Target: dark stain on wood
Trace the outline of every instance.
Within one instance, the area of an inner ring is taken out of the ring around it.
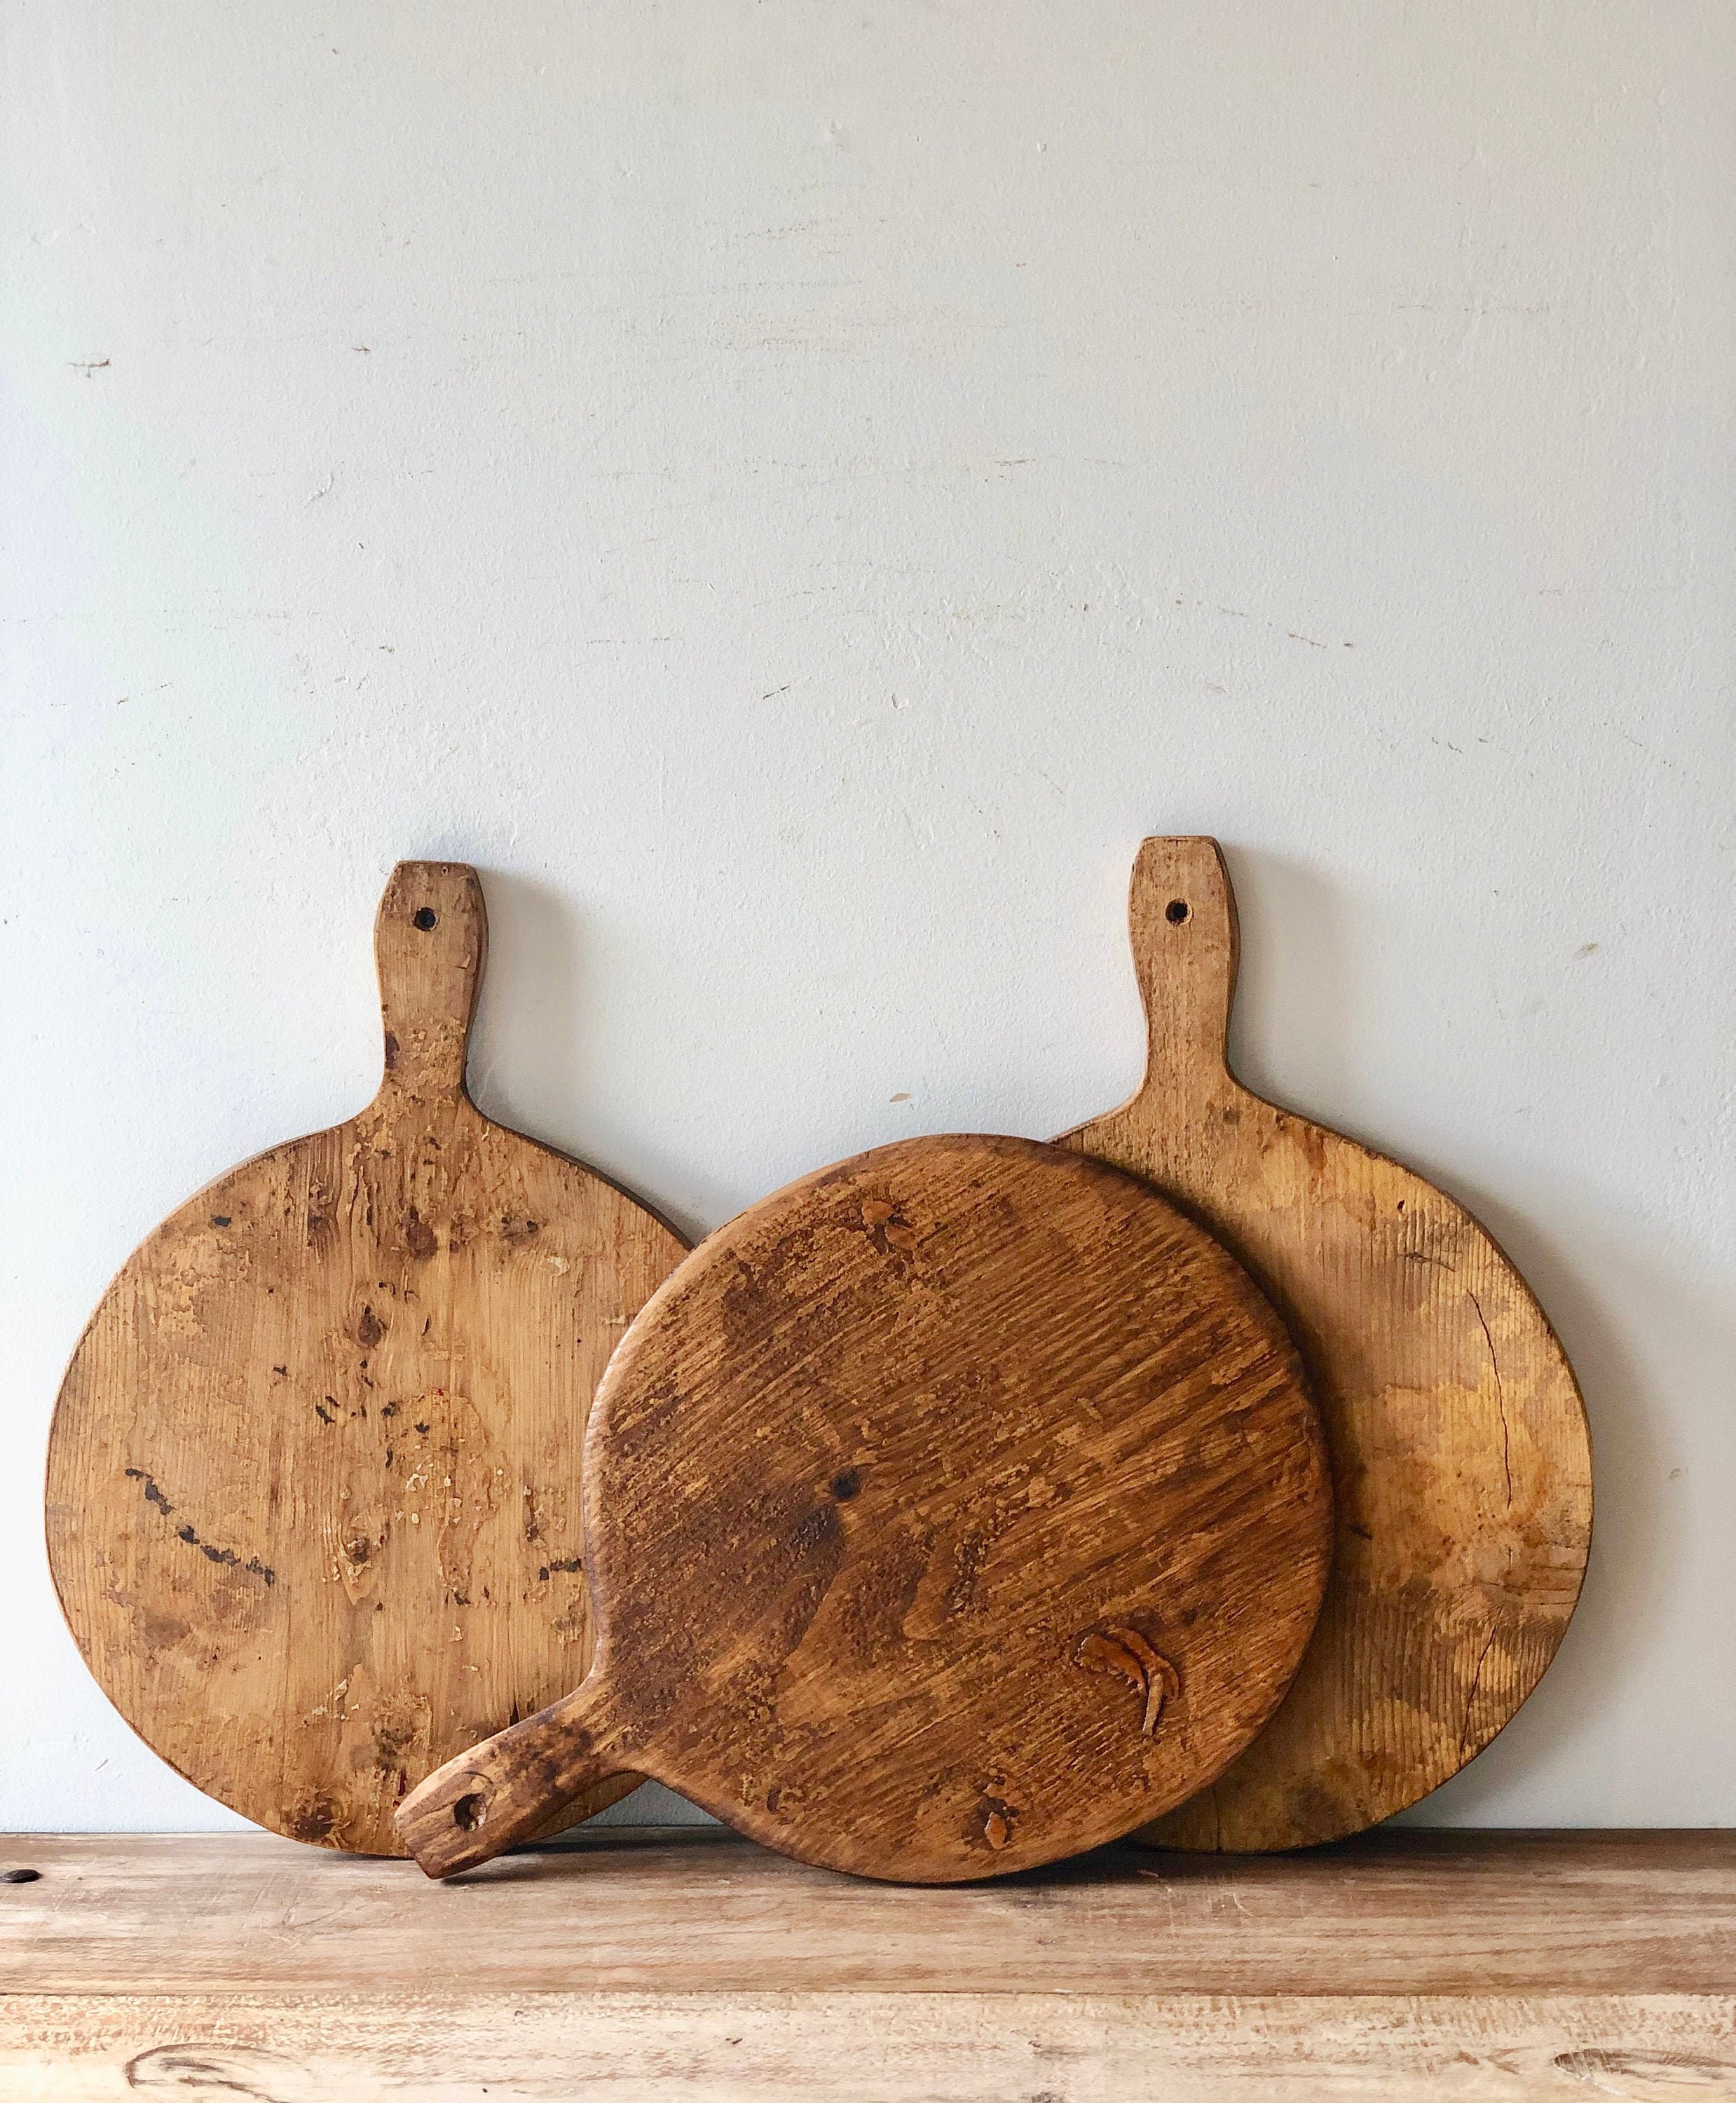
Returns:
[[[126,1477],[142,1482],[144,1500],[156,1507],[166,1516],[171,1513],[174,1508],[153,1478],[146,1471],[128,1466],[124,1471]]]

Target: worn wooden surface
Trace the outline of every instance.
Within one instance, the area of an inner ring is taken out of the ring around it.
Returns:
[[[561,1798],[626,1765],[655,1776],[753,1837],[806,1860],[865,1874],[935,1883],[1000,1874],[1097,1844],[1189,1794],[1243,1746],[1280,1699],[1314,1624],[1332,1532],[1322,1438],[1290,1337],[1245,1274],[1212,1239],[1138,1180],[1058,1149],[1009,1138],[937,1137],[889,1145],[793,1184],[711,1236],[648,1303],[603,1376],[586,1448],[585,1534],[600,1638],[591,1678],[563,1703],[455,1760],[406,1800],[398,1824],[431,1874],[450,1874],[524,1836]]]
[[[793,1996],[765,1990],[737,1994],[478,1996],[112,2003],[28,1998],[11,2013],[0,1996],[0,2080],[8,2103],[1681,2103],[1736,2094],[1736,1999],[1474,1995],[1454,2000],[1154,1997],[837,1994]]]
[[[269,1829],[336,1848],[397,1852],[392,1812],[406,1791],[451,1754],[544,1705],[583,1675],[591,1650],[578,1502],[582,1433],[597,1377],[629,1319],[684,1252],[672,1230],[591,1171],[484,1118],[464,1092],[465,1046],[486,947],[483,900],[475,872],[455,864],[401,864],[386,889],[375,929],[386,1056],[380,1092],[359,1117],[239,1167],[181,1207],[129,1260],[98,1307],[64,1378],[51,1439],[47,1525],[55,1577],[69,1623],[95,1677],[140,1736],[200,1788]],[[594,1810],[631,1784],[626,1777],[575,1809]]]
[[[689,1834],[519,1854],[441,1887],[401,1864],[312,1853],[269,1837],[21,1836],[0,1843],[0,1870],[35,1869],[36,1882],[0,1886],[0,2093],[11,2103],[104,2103],[144,2093],[202,2103],[460,2103],[590,2096],[736,2103],[763,2097],[876,2103],[1009,2103],[1399,2097],[1449,2103],[1736,2095],[1736,1834],[1441,1834],[1387,1831],[1318,1852],[1230,1861],[1122,1848],[977,1888],[900,1888],[828,1875],[721,1834]]]
[[[1236,1859],[1120,1846],[1002,1880],[961,1887],[903,1887],[838,1875],[793,1861],[715,1828],[628,1831],[594,1827],[564,1842],[506,1856],[450,1884],[431,1884],[409,1864],[299,1850],[269,1834],[14,1836],[0,1841],[0,1984],[11,1991],[98,1996],[327,1990],[334,1994],[824,1991],[1243,1995],[1691,1994],[1736,1992],[1736,1831],[1435,1832],[1389,1828],[1321,1850]],[[39,1873],[28,1885],[3,1881],[19,1868]]]
[[[1458,1204],[1400,1165],[1253,1096],[1229,1074],[1224,1046],[1237,961],[1234,900],[1215,842],[1152,838],[1142,847],[1134,874],[1130,918],[1134,961],[1148,1020],[1148,1065],[1142,1089],[1127,1105],[1069,1133],[1063,1143],[1141,1175],[1182,1201],[1241,1258],[1289,1318],[1317,1381],[1333,1458],[1338,1534],[1333,1580],[1313,1643],[1285,1703],[1259,1737],[1211,1788],[1153,1826],[1153,1840],[1187,1848],[1263,1849],[1311,1844],[1360,1830],[1415,1801],[1473,1758],[1514,1714],[1556,1653],[1577,1599],[1590,1543],[1591,1457],[1582,1399],[1560,1345],[1526,1285],[1485,1232]]]

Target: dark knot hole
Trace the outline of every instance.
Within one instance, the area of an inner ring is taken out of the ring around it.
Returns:
[[[457,1799],[453,1807],[453,1816],[456,1825],[466,1832],[474,1832],[485,1823],[487,1814],[486,1798],[482,1793],[470,1793]]]

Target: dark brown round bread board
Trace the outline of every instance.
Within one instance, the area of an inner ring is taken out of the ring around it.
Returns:
[[[1332,1527],[1323,1439],[1296,1353],[1281,1319],[1219,1244],[1139,1181],[1060,1149],[1010,1138],[936,1137],[889,1145],[793,1184],[713,1235],[651,1298],[604,1376],[587,1438],[583,1496],[598,1647],[590,1678],[569,1698],[451,1762],[405,1801],[399,1830],[431,1874],[451,1874],[532,1834],[562,1802],[628,1766],[654,1776],[755,1838],[805,1861],[876,1877],[943,1883],[1023,1869],[1108,1841],[1192,1794],[1230,1761],[1272,1713],[1303,1653],[1324,1587]]]
[[[1352,1834],[1406,1807],[1457,1772],[1493,1739],[1534,1688],[1564,1637],[1587,1564],[1592,1526],[1591,1454],[1583,1403],[1561,1345],[1526,1283],[1486,1231],[1461,1206],[1399,1163],[1254,1096],[1229,1071],[1224,1050],[1238,955],[1234,896],[1215,841],[1153,837],[1139,851],[1130,902],[1133,954],[1148,1023],[1148,1074],[1131,1101],[1068,1134],[1061,1143],[1148,1178],[1186,1207],[1242,1260],[1288,1318],[1316,1381],[1333,1459],[1339,1533],[1331,1582],[1316,1634],[1288,1696],[1261,1736],[1210,1788],[1152,1827],[1148,1838],[1166,1847],[1260,1851],[1314,1844]]]
[[[670,1229],[592,1171],[483,1118],[464,1092],[465,1048],[486,945],[482,896],[475,872],[460,865],[401,864],[386,888],[375,930],[386,1056],[380,1093],[357,1118],[249,1161],[184,1204],[128,1260],[99,1305],[64,1377],[50,1443],[47,1525],[54,1576],[68,1622],[94,1674],[131,1726],[183,1776],[251,1820],[295,1838],[359,1852],[399,1852],[391,1814],[406,1791],[452,1754],[546,1704],[582,1675],[590,1652],[578,1499],[583,1432],[596,1381],[631,1318],[684,1252]],[[633,1785],[623,1775],[569,1808],[586,1816]]]

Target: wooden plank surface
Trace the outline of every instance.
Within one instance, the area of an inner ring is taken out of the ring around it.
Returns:
[[[0,2092],[9,2103],[565,2103],[602,2097],[611,2103],[1338,2103],[1402,2096],[1405,2103],[1679,2102],[1736,2093],[1736,2002],[1728,1998],[1552,1996],[1249,1998],[899,1993],[760,1994],[314,1997],[269,2002],[199,1995],[152,1999],[0,1996]]]
[[[411,1863],[330,1855],[270,1836],[20,1836],[0,1842],[0,1872],[36,1870],[34,1882],[0,1882],[0,1986],[12,1994],[173,1996],[282,1994],[826,1994],[1350,1996],[1729,1994],[1736,1992],[1736,1833],[1469,1834],[1389,1830],[1302,1855],[1232,1860],[1125,1848],[977,1887],[900,1889],[806,1868],[726,1834],[673,1832],[511,1855],[448,1885],[430,1884]]]

